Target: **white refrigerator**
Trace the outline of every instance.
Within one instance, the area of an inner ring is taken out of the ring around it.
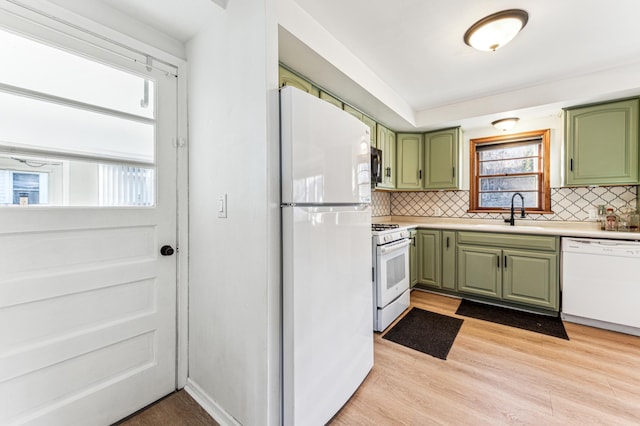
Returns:
[[[323,425],[333,417],[357,389],[373,366],[371,221],[370,152],[368,127],[354,117],[332,105],[292,87],[283,87],[280,92],[281,136],[281,186],[283,254],[283,425]]]

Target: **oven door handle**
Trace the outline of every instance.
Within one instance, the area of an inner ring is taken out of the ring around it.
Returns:
[[[403,239],[403,240],[391,243],[381,246],[380,247],[380,253],[383,254],[387,254],[401,249],[410,245],[410,243],[411,243],[409,239]]]

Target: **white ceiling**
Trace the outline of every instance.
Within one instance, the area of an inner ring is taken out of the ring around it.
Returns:
[[[99,10],[101,5],[105,5],[133,19],[143,23],[183,43],[193,37],[206,21],[213,8],[226,5],[227,0],[82,0],[88,7]],[[79,9],[71,4],[78,0],[50,0],[71,9]]]
[[[506,114],[523,117],[557,113],[561,107],[573,104],[640,94],[640,1],[636,0],[453,0],[278,0],[279,6],[296,4],[386,86],[387,93],[392,93],[406,108],[393,105],[353,75],[321,56],[286,29],[280,28],[280,59],[289,66],[396,130],[430,129],[451,125],[478,126]],[[214,8],[227,5],[225,0],[86,0],[83,4],[102,4],[184,43],[198,31]],[[463,33],[476,21],[499,10],[521,8],[529,13],[529,23],[512,42],[495,52],[478,52],[463,43]],[[51,0],[61,4],[70,0]]]
[[[101,0],[101,1],[139,21],[144,22],[157,29],[166,33],[179,41],[186,42],[201,28],[213,5],[212,0],[190,0],[186,1],[166,0]]]
[[[613,1],[591,0],[480,1],[474,0],[348,0],[295,0],[324,27],[373,70],[417,111],[480,97],[497,92],[511,91],[539,83],[640,60],[640,34],[638,30],[640,7],[638,0],[617,0]],[[492,13],[509,8],[523,8],[529,13],[529,23],[511,43],[495,52],[478,52],[463,43],[463,34],[477,20]]]
[[[500,116],[500,104],[484,109],[476,104],[482,102],[502,104],[511,113],[525,113],[508,107],[519,105],[534,109],[538,115],[547,109],[540,107],[550,102],[556,110],[568,103],[606,99],[610,93],[614,96],[640,93],[640,73],[634,81],[608,84],[602,73],[610,69],[620,70],[630,66],[637,67],[640,60],[640,33],[638,29],[640,2],[636,0],[618,0],[611,2],[599,0],[483,0],[394,0],[294,0],[302,8],[395,91],[415,111],[417,127],[432,128],[442,124],[458,124],[476,116],[485,119]],[[529,13],[529,23],[512,42],[495,52],[478,52],[466,45],[463,40],[464,33],[474,22],[492,13],[510,8],[522,8]],[[312,78],[331,84],[326,75],[332,69],[313,71],[299,46],[295,55],[287,54],[295,43],[290,40],[281,44],[281,58],[294,69],[301,69]],[[537,98],[534,88],[543,85],[554,93],[528,102],[504,102],[510,92],[519,97],[529,90]],[[571,93],[562,94],[563,88],[573,82],[582,82],[584,89],[580,95],[571,86]],[[476,103],[467,116],[442,112],[450,106],[462,111]],[[591,84],[588,74],[597,73],[598,85]],[[448,123],[439,123],[429,119],[429,115],[443,118]],[[400,121],[395,121],[399,127],[411,128]]]

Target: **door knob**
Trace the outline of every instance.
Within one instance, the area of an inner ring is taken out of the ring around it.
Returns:
[[[161,247],[160,251],[161,255],[166,256],[170,256],[174,254],[174,249],[169,245],[165,245]]]

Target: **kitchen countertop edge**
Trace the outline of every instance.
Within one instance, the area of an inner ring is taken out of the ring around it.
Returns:
[[[640,240],[640,232],[625,232],[605,231],[599,230],[599,225],[596,221],[581,222],[559,221],[548,221],[542,222],[538,221],[516,220],[516,226],[501,223],[496,220],[478,219],[442,218],[395,216],[372,217],[372,223],[395,223],[408,230],[417,228],[444,229],[467,231],[523,234],[536,235],[547,235],[565,237],[592,238],[624,240]]]

